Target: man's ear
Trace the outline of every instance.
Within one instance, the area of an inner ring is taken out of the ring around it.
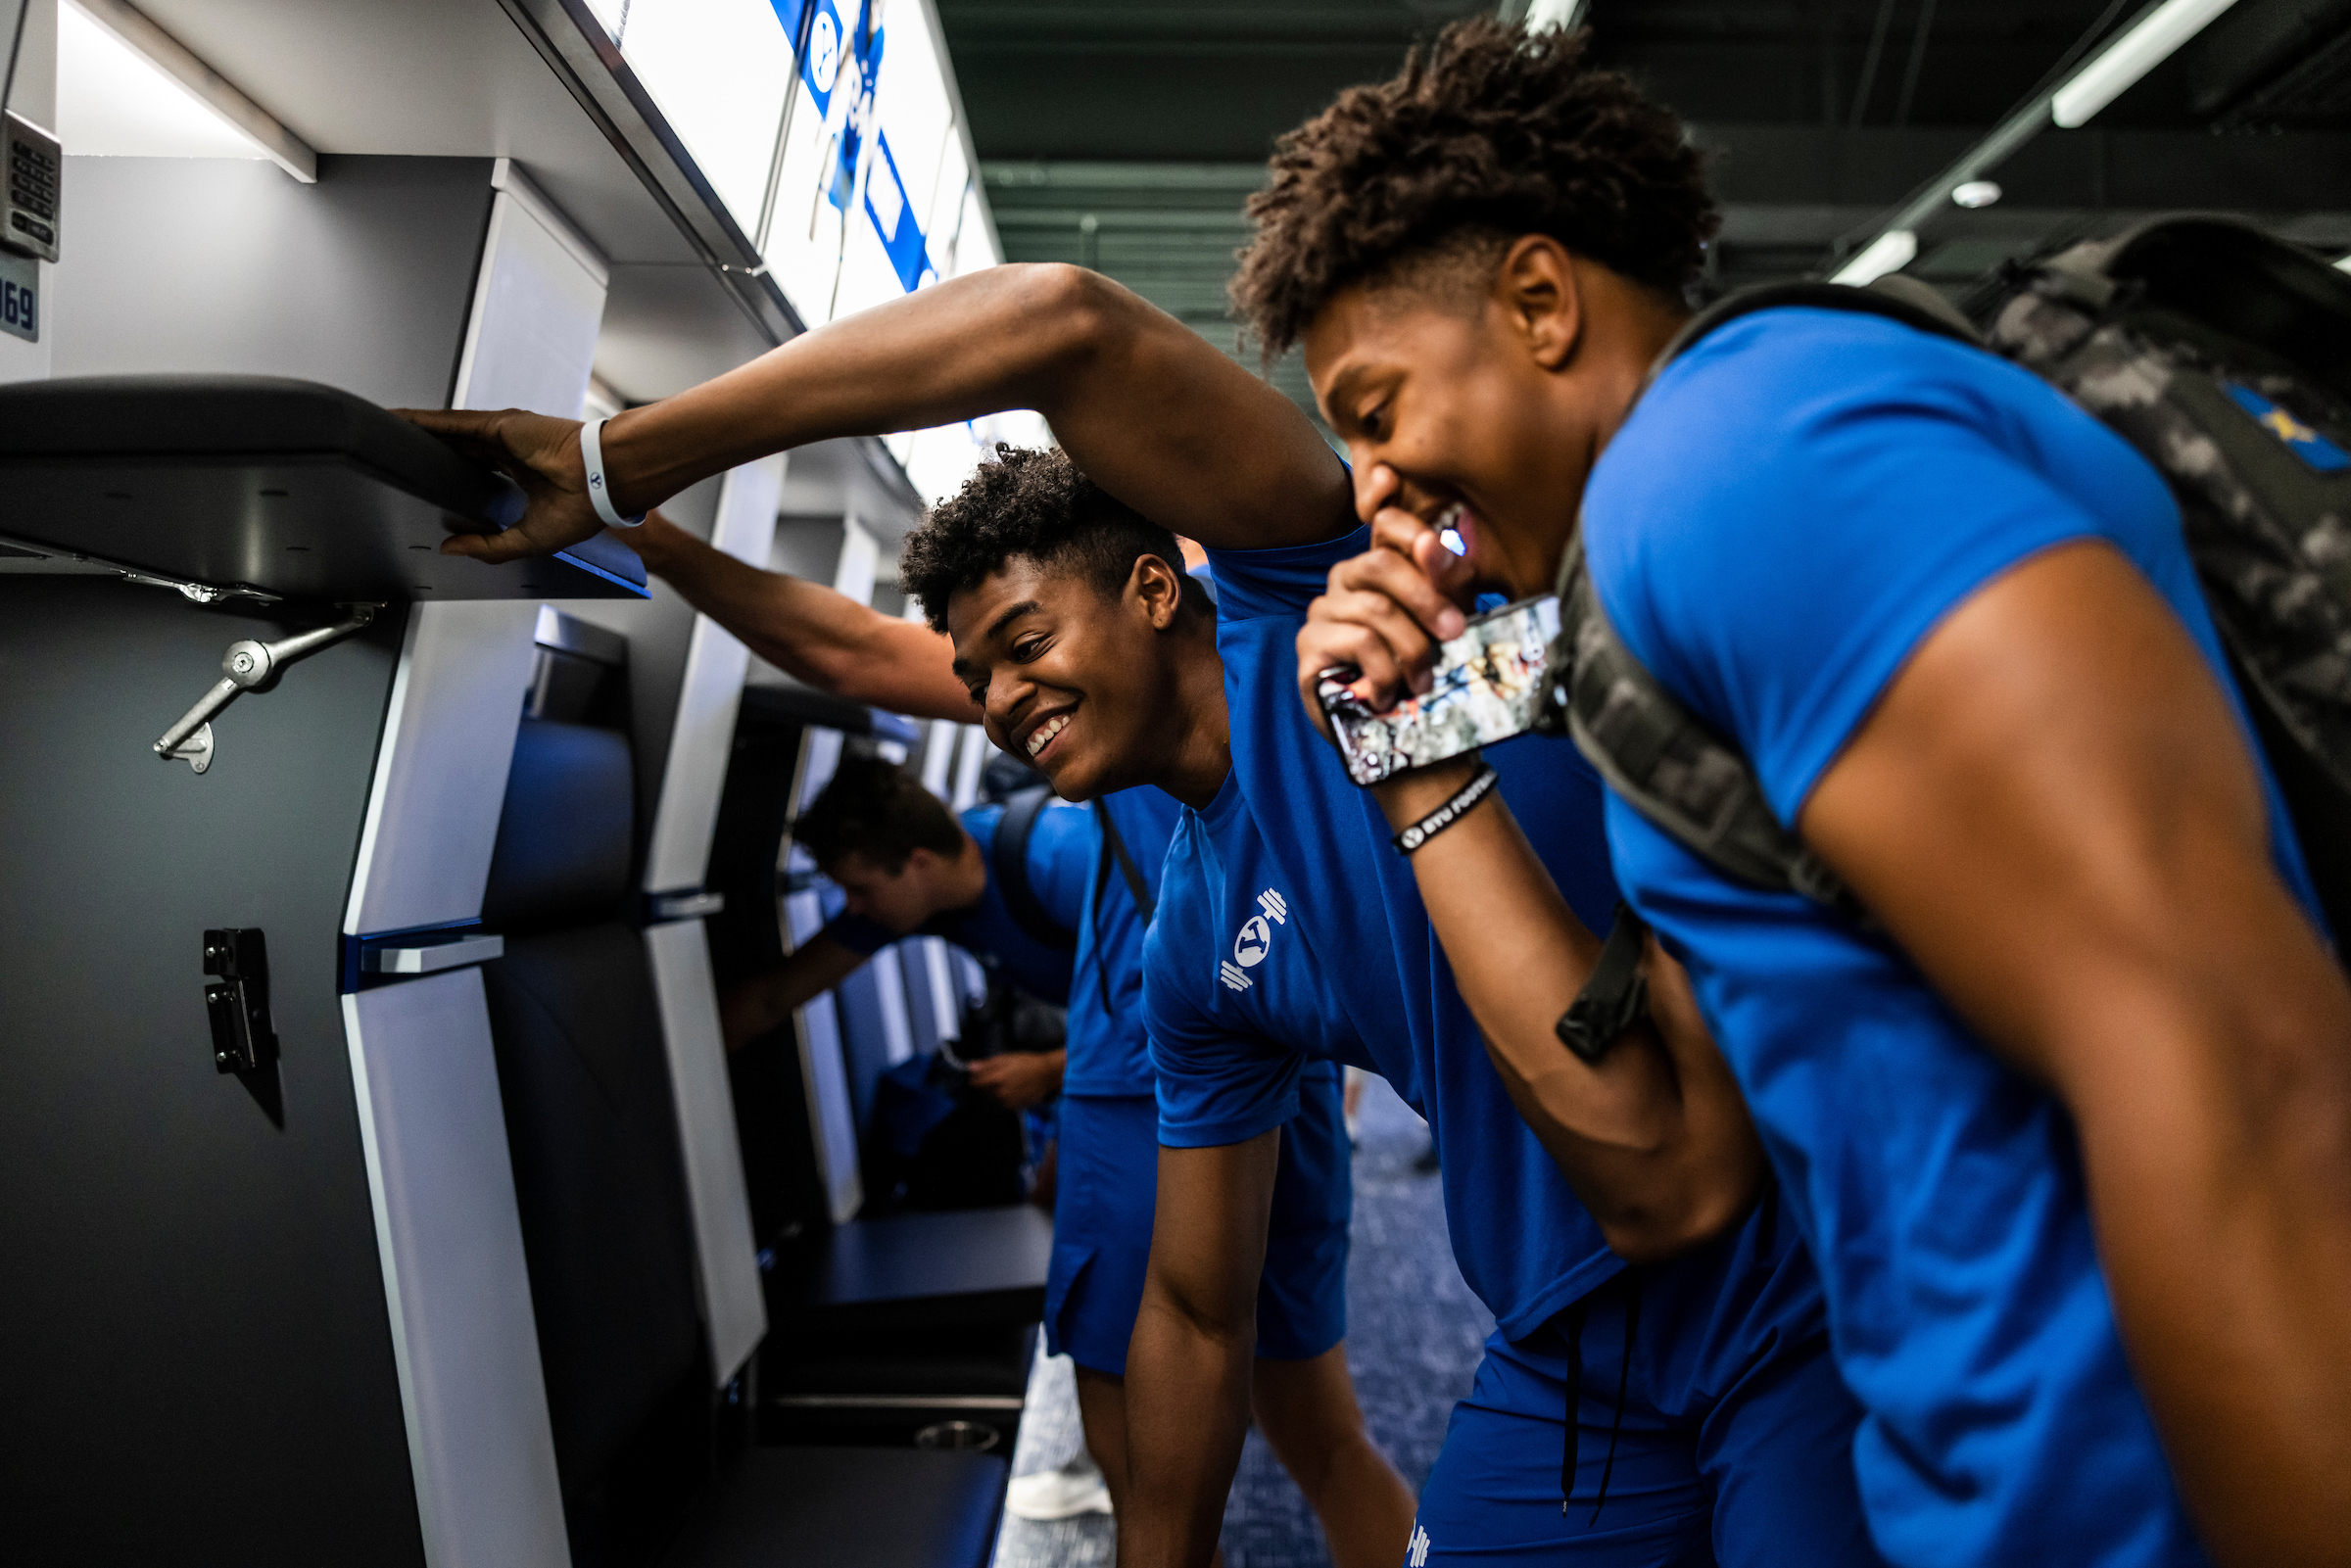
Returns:
[[[1557,371],[1571,358],[1580,340],[1583,325],[1578,275],[1573,256],[1552,236],[1526,235],[1511,244],[1497,267],[1491,295],[1538,366],[1546,371]]]
[[[1146,554],[1137,557],[1126,592],[1138,601],[1155,631],[1166,631],[1181,614],[1181,599],[1188,588],[1179,573],[1158,555]]]

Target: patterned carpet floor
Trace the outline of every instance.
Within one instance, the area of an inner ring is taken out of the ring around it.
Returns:
[[[1355,1200],[1349,1276],[1349,1356],[1360,1400],[1372,1435],[1415,1491],[1433,1463],[1455,1402],[1466,1392],[1492,1320],[1463,1281],[1452,1258],[1437,1176],[1415,1166],[1429,1146],[1425,1127],[1381,1079],[1367,1084],[1354,1167]],[[1255,1432],[1251,1432],[1227,1504],[1222,1540],[1227,1568],[1329,1568],[1320,1531],[1303,1497]],[[1115,1556],[1114,1529],[1108,1515],[1091,1514],[1046,1524],[1007,1518],[997,1548],[996,1568],[1104,1568]],[[1082,1448],[1070,1363],[1039,1356],[1014,1459],[1016,1475],[1057,1468]]]

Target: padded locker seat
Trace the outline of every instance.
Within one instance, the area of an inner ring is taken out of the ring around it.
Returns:
[[[791,1333],[770,1338],[762,1363],[763,1395],[780,1386],[811,1400],[849,1402],[878,1396],[911,1408],[936,1408],[943,1414],[974,1401],[1014,1402],[987,1406],[1015,1414],[1025,1394],[1039,1325],[1027,1324],[956,1326],[921,1331],[913,1337],[903,1327],[858,1325],[817,1334]]]
[[[822,1230],[784,1258],[798,1265],[770,1273],[768,1299],[772,1320],[830,1323],[852,1319],[861,1324],[921,1328],[959,1324],[1034,1322],[1040,1318],[1052,1237],[1052,1219],[1032,1205],[899,1214],[858,1220]]]
[[[623,923],[633,854],[632,767],[627,737],[614,731],[527,719],[520,726],[484,905],[484,921],[505,936],[505,955],[484,971],[573,1568],[800,1561],[905,1564],[905,1568],[984,1568],[1008,1467],[993,1455],[864,1448],[747,1450],[712,1467],[727,1425],[709,1388],[696,1290],[689,1200],[649,965],[641,934]]]
[[[1009,1462],[990,1455],[886,1449],[765,1449],[737,1454],[696,1500],[661,1568],[774,1568],[783,1563],[870,1568],[984,1568],[992,1554]]]

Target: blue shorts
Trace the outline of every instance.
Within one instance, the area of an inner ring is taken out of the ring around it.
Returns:
[[[1609,1568],[1752,1568],[1788,1564],[1881,1568],[1862,1520],[1851,1454],[1859,1408],[1834,1369],[1813,1267],[1775,1190],[1735,1235],[1669,1263],[1622,1273],[1581,1301],[1575,1356],[1568,1342],[1574,1307],[1515,1344],[1494,1337],[1425,1485],[1406,1561],[1413,1568],[1452,1562],[1604,1565]],[[1568,1369],[1581,1359],[1573,1499],[1561,1510]]]
[[[1054,1236],[1045,1302],[1046,1348],[1097,1372],[1121,1377],[1143,1291],[1156,1199],[1158,1111],[1152,1096],[1064,1096],[1060,1105]],[[1301,1112],[1281,1129],[1280,1159],[1258,1306],[1257,1355],[1274,1359],[1311,1359],[1337,1345],[1345,1335],[1345,1279],[1352,1202],[1350,1152],[1341,1114],[1339,1073],[1329,1064],[1318,1064],[1301,1078]]]

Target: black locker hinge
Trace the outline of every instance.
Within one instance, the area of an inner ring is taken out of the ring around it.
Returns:
[[[216,928],[204,932],[204,974],[216,977],[206,984],[205,995],[217,1070],[223,1074],[256,1070],[277,1061],[279,1049],[270,1015],[264,935],[261,928]]]

